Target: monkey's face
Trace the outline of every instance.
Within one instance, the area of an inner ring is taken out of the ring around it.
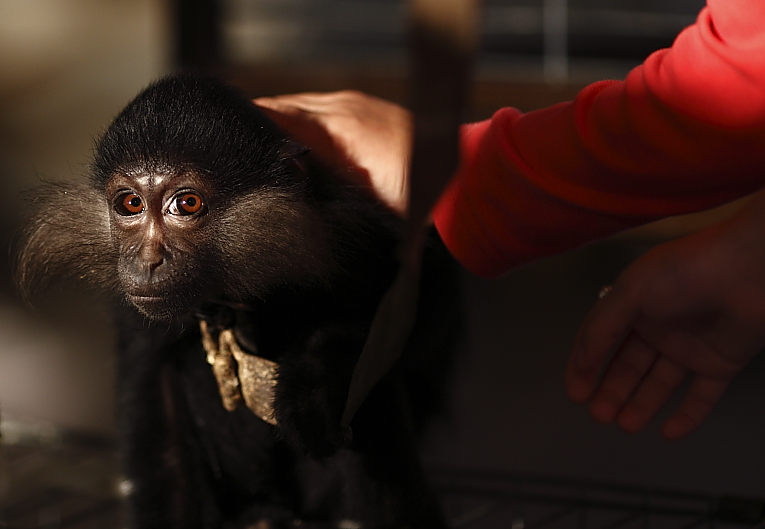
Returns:
[[[174,319],[191,309],[211,289],[210,278],[203,271],[209,268],[208,262],[211,258],[206,230],[210,214],[210,205],[207,197],[212,197],[212,192],[204,181],[191,172],[136,171],[132,174],[118,174],[109,180],[105,189],[111,212],[111,231],[118,255],[118,275],[127,300],[149,318],[163,320]]]

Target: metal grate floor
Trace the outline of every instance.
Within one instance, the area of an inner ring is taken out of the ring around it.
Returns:
[[[431,480],[442,498],[445,513],[452,529],[765,529],[765,498],[714,497],[670,491],[527,476],[515,476],[441,469],[430,471]],[[45,426],[5,424],[0,451],[0,529],[93,529],[118,528],[123,525],[120,505],[118,464],[113,446],[101,440],[67,435]]]
[[[117,458],[112,446],[100,439],[77,437],[64,434],[44,424],[21,424],[4,422],[0,447],[0,529],[100,529],[122,527],[118,486]]]
[[[752,528],[765,529],[765,499],[751,498],[717,497],[671,491],[528,476],[516,476],[448,470],[430,472],[432,481],[441,495],[447,518],[453,528],[478,529],[498,528],[521,529],[734,529]]]

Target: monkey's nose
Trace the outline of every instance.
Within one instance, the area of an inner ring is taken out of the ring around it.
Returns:
[[[140,250],[139,257],[143,269],[151,275],[157,272],[166,262],[166,252],[163,246],[159,245],[146,245]]]

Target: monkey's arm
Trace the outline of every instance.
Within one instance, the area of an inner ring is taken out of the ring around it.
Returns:
[[[287,352],[279,363],[278,380],[275,391],[274,410],[281,434],[293,446],[315,457],[327,457],[350,442],[350,437],[340,429],[340,420],[347,396],[351,377],[356,360],[363,346],[367,334],[354,327],[337,327],[319,328],[305,342]]]
[[[300,350],[295,350],[281,361],[274,407],[281,432],[287,442],[322,460],[328,469],[342,468],[343,479],[346,484],[334,499],[338,519],[353,519],[375,527],[445,527],[436,501],[429,491],[418,460],[415,442],[416,434],[403,380],[395,370],[381,380],[365,401],[353,421],[354,432],[353,439],[345,437],[339,425],[353,369],[366,338],[364,327],[327,327],[316,331]],[[311,495],[320,496],[319,488],[312,488]]]
[[[203,528],[219,526],[219,516],[212,493],[204,476],[204,466],[199,464],[198,448],[194,444],[189,418],[181,393],[178,370],[169,360],[170,354],[183,343],[171,339],[173,330],[162,324],[148,324],[130,309],[121,309],[119,320],[119,425],[129,523],[132,528]]]

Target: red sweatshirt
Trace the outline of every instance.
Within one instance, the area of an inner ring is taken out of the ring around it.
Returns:
[[[562,251],[662,217],[706,209],[755,191],[765,184],[765,0],[709,0],[695,24],[684,30],[669,49],[657,51],[621,81],[602,81],[584,88],[573,101],[525,114],[513,108],[500,109],[490,120],[463,126],[461,168],[434,210],[435,225],[452,253],[472,272],[486,276],[495,276],[532,259]]]

